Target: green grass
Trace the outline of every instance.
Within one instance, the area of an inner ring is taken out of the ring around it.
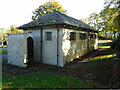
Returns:
[[[14,76],[8,75],[3,73],[2,80],[2,88],[95,88],[96,86],[96,85],[90,82],[88,82],[82,81],[72,77],[69,77],[57,74],[48,73],[42,72],[38,72],[40,73],[32,73],[27,75],[21,76]],[[104,80],[104,82],[108,82],[110,80],[112,73],[111,74],[112,70],[112,66],[114,62],[114,60],[113,58],[117,57],[116,56],[115,52],[112,49],[108,48],[110,49],[101,50],[95,57],[91,58],[89,58],[90,60],[86,63],[82,63],[79,68],[81,69],[92,70],[97,74],[101,81]],[[108,43],[100,45],[103,49],[103,47],[105,48],[111,45],[109,44],[111,43]],[[7,62],[6,60],[5,62]],[[106,72],[103,72],[104,71]]]
[[[2,62],[4,63],[8,63],[8,60],[3,60]]]
[[[66,77],[61,75],[49,73],[39,72],[41,73],[33,73],[23,76],[12,76],[4,74],[2,74],[2,88],[93,88],[94,85],[92,83],[88,82],[81,81],[71,77]]]
[[[111,58],[106,59],[108,58],[102,58],[104,59],[97,59],[96,61],[92,61],[87,64],[88,69],[97,69],[95,70],[99,69],[98,70],[102,68],[109,68],[107,69],[111,68],[112,64],[113,66],[114,60]]]
[[[7,48],[7,45],[4,45],[3,48]]]
[[[103,50],[102,50],[95,56],[91,58],[90,57],[88,61],[85,65],[84,63],[82,67],[82,65],[80,66],[81,68],[92,69],[99,71],[99,69],[104,68],[111,68],[111,67],[113,64],[115,60],[112,58],[116,58],[116,53],[110,48],[111,42],[110,42],[103,44],[99,46],[99,48],[103,48]]]
[[[7,54],[7,51],[3,50],[0,50],[0,54]]]
[[[99,48],[110,48],[111,46],[111,42],[107,42],[107,43],[102,44],[97,47]]]

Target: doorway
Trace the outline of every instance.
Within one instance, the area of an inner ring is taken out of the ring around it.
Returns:
[[[28,62],[29,62],[33,61],[34,57],[34,43],[32,37],[28,37],[27,40],[27,58]]]

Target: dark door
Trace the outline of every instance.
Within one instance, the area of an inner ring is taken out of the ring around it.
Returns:
[[[27,40],[27,54],[28,56],[27,57],[28,61],[32,61],[34,59],[33,55],[34,51],[33,47],[34,49],[33,40],[31,37],[28,37]]]

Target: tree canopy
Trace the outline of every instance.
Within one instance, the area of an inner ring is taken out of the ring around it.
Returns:
[[[120,0],[105,0],[104,7],[105,5],[104,10],[110,10],[111,14],[111,17],[113,22],[112,23],[114,24],[114,28],[119,32],[120,32]],[[112,16],[113,16],[113,17],[112,18]]]
[[[32,19],[34,20],[45,15],[54,11],[54,10],[58,11],[62,13],[66,13],[67,11],[63,9],[62,5],[58,4],[60,3],[56,1],[51,1],[47,2],[44,4],[40,6],[36,9],[33,11]]]
[[[16,28],[18,27],[16,25],[12,25],[11,24],[10,29],[8,29],[6,33],[20,33],[24,31],[21,30]]]
[[[16,25],[12,25],[11,24],[10,29],[5,30],[4,28],[0,28],[0,42],[4,42],[7,41],[7,33],[22,33],[23,31],[19,29],[18,30]]]
[[[100,15],[98,13],[94,12],[90,14],[89,17],[79,19],[82,21],[86,23],[91,26],[93,26],[96,30],[100,31],[100,24],[99,26],[100,22]]]

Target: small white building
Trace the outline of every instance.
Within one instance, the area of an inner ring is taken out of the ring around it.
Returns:
[[[55,11],[51,13],[32,21],[17,28],[19,29],[23,29],[24,32],[22,33],[8,34],[8,63],[14,65],[21,66],[19,67],[24,67],[26,63],[30,62],[34,62],[34,61],[46,64],[55,65],[62,67],[67,63],[73,60],[74,59],[86,54],[87,53],[92,51],[93,50],[97,49],[98,39],[98,32],[88,25],[81,21],[68,16],[57,11]]]

